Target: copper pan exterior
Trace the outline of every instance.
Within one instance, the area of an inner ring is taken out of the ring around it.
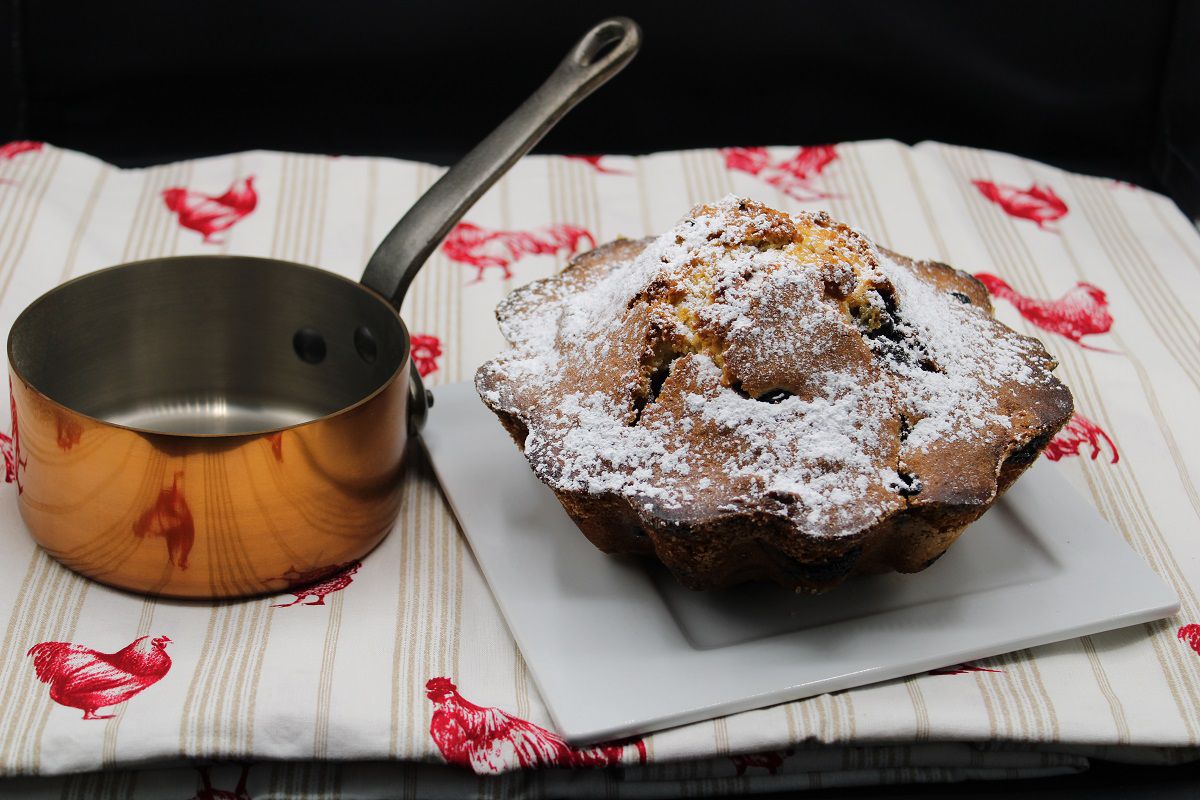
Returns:
[[[407,431],[408,369],[402,369],[377,393],[350,409],[301,425],[266,434],[204,437],[165,435],[137,431],[78,414],[40,394],[12,372],[11,391],[19,511],[37,543],[66,566],[102,583],[149,594],[187,598],[220,598],[278,592],[322,577],[365,555],[385,537],[398,515]]]

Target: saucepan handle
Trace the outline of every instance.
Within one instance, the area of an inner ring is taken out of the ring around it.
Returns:
[[[574,106],[627,65],[640,48],[640,28],[629,18],[615,17],[603,21],[585,34],[547,80],[517,109],[487,137],[438,180],[407,212],[373,253],[360,282],[389,299],[398,309],[415,275],[441,241],[472,205]]]

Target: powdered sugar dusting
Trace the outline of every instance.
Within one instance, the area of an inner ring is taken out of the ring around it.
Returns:
[[[846,528],[863,514],[858,504],[871,488],[891,479],[895,471],[880,468],[872,454],[880,438],[887,409],[886,394],[878,388],[862,392],[860,384],[850,376],[831,373],[826,377],[826,393],[807,401],[791,396],[776,404],[753,401],[720,384],[720,372],[712,361],[702,357],[702,367],[717,390],[711,394],[689,393],[685,398],[689,412],[715,425],[722,435],[737,439],[745,445],[722,465],[731,477],[747,479],[759,496],[790,499],[783,506],[794,504],[803,511],[791,514],[807,529]]]
[[[582,488],[593,494],[611,492],[634,495],[643,500],[658,500],[671,505],[690,495],[662,480],[663,476],[678,478],[690,473],[685,450],[672,444],[667,431],[656,425],[628,426],[622,422],[622,411],[600,392],[584,396],[578,393],[564,395],[551,424],[562,431],[562,435],[548,440],[555,448],[559,470],[555,483],[561,488]],[[540,452],[544,441],[531,433],[526,446],[532,459]]]
[[[998,325],[987,310],[938,284],[946,275],[893,259],[858,233],[822,214],[785,214],[733,196],[696,209],[670,231],[648,244],[626,243],[605,257],[584,255],[564,275],[518,289],[497,312],[514,349],[481,367],[476,381],[485,403],[529,429],[524,449],[537,475],[559,491],[622,496],[643,513],[671,517],[755,510],[789,519],[800,531],[822,535],[854,534],[903,509],[921,484],[904,466],[922,452],[951,443],[992,452],[1008,438],[1012,423],[1002,401],[1004,387],[1044,385],[1053,366],[1038,344]]]

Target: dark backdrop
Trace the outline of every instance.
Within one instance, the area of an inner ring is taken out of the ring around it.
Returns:
[[[523,99],[590,24],[611,13],[637,18],[646,32],[643,52],[625,72],[571,114],[543,143],[541,152],[639,152],[700,146],[815,143],[887,137],[908,141],[937,139],[1019,153],[1084,172],[1108,175],[1167,190],[1193,213],[1200,213],[1200,97],[1200,4],[1186,0],[1064,0],[711,2],[404,3],[359,1],[78,3],[61,0],[2,0],[4,69],[0,76],[0,139],[33,138],[89,152],[121,165],[139,165],[190,156],[254,148],[391,155],[451,163]]]

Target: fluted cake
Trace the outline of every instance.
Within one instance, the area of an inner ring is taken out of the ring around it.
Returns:
[[[602,551],[656,556],[682,583],[697,590],[767,579],[802,592],[823,592],[857,573],[920,571],[934,562],[1034,460],[1072,413],[1071,393],[1052,373],[1057,364],[1038,340],[1018,334],[995,319],[986,288],[971,276],[941,263],[909,259],[881,247],[824,213],[785,214],[748,199],[731,197],[693,209],[674,229],[655,239],[614,241],[579,256],[559,275],[512,291],[496,312],[511,349],[478,369],[475,386],[583,533]]]

